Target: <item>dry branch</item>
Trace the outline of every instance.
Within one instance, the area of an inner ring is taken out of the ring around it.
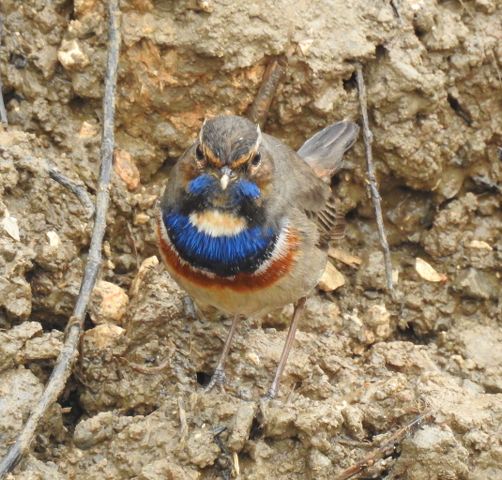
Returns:
[[[0,76],[0,122],[6,125],[8,124],[7,114],[4,102],[2,90],[2,81]]]
[[[120,44],[118,0],[109,0],[108,5],[109,36],[108,41],[108,55],[105,80],[105,92],[103,102],[103,125],[101,149],[101,163],[96,200],[96,214],[88,257],[78,297],[72,315],[67,324],[64,344],[53,371],[41,397],[33,409],[27,422],[6,455],[0,463],[0,479],[4,477],[20,460],[29,448],[39,422],[51,405],[56,401],[64,388],[78,354],[78,345],[83,329],[84,319],[91,293],[96,281],[101,263],[101,252],[103,239],[106,227],[106,215],[109,203],[109,186],[112,169],[112,157],[114,142],[115,95]]]
[[[362,459],[355,464],[336,475],[334,480],[347,480],[360,473],[366,469],[375,465],[377,461],[381,460],[393,454],[395,450],[402,441],[417,430],[426,422],[430,420],[433,412],[429,411],[420,415],[403,427],[400,428],[385,441]]]
[[[8,123],[7,114],[3,97],[3,89],[1,77],[0,78],[0,120],[3,124],[7,125]],[[2,42],[3,28],[3,19],[0,15],[0,47]]]
[[[283,57],[277,57],[272,59],[266,68],[260,88],[251,106],[247,115],[249,119],[263,127],[266,122],[270,107],[278,86],[286,70],[286,59]]]
[[[363,70],[361,64],[356,64],[356,74],[363,128],[363,137],[365,146],[367,170],[369,189],[374,209],[381,246],[384,254],[387,287],[394,299],[395,295],[393,284],[391,257],[384,226],[381,204],[381,198],[378,190],[372,152],[372,145],[373,136],[369,126],[367,103],[367,97],[363,74]]]
[[[92,218],[94,211],[94,206],[92,201],[85,187],[76,183],[72,180],[67,177],[63,174],[54,166],[48,163],[47,166],[47,171],[50,177],[57,182],[69,190],[76,195],[79,200],[86,210],[88,218]]]

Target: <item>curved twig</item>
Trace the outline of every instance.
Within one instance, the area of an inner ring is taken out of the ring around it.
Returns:
[[[267,66],[258,92],[251,106],[247,115],[249,119],[258,124],[263,128],[266,122],[271,104],[277,89],[285,73],[287,61],[285,57],[274,57]]]
[[[94,213],[94,205],[89,195],[85,186],[78,184],[60,172],[54,165],[47,163],[47,171],[49,175],[52,179],[66,188],[76,195],[82,205],[86,210],[88,219],[93,217]]]
[[[112,157],[114,142],[115,95],[120,42],[120,34],[118,26],[118,0],[109,0],[108,5],[109,36],[108,43],[108,56],[105,80],[105,92],[103,102],[103,125],[101,149],[101,163],[96,200],[96,215],[88,257],[80,290],[74,309],[66,328],[66,334],[64,344],[53,371],[39,401],[33,409],[27,422],[6,455],[0,463],[0,479],[4,477],[20,460],[29,448],[39,421],[61,393],[71,372],[74,362],[77,357],[79,340],[82,334],[85,315],[90,296],[96,281],[101,263],[101,252],[103,239],[106,227],[106,215],[109,203],[109,186],[112,169]]]
[[[0,78],[0,122],[6,125],[8,124],[7,113],[3,97],[3,93],[2,89],[3,89],[1,77]],[[3,28],[3,19],[1,15],[0,18],[0,47],[2,42]]]
[[[378,190],[372,153],[372,146],[373,136],[369,126],[367,103],[367,97],[363,74],[363,70],[361,64],[356,64],[356,74],[363,128],[363,137],[365,146],[367,170],[368,182],[377,224],[379,237],[384,256],[387,287],[393,298],[395,298],[395,293],[393,284],[391,256],[384,226],[381,204],[381,198]]]
[[[395,432],[386,440],[380,445],[353,465],[337,474],[334,480],[347,480],[358,474],[362,473],[366,469],[375,465],[378,461],[383,459],[392,455],[396,449],[402,442],[403,440],[411,435],[433,418],[433,412],[430,410],[413,419],[410,423],[400,428]]]

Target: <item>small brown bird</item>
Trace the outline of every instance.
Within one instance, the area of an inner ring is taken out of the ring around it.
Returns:
[[[316,133],[296,153],[274,137],[261,133],[260,128],[245,118],[234,116],[220,116],[204,122],[196,141],[181,157],[173,169],[161,200],[158,218],[158,236],[161,255],[170,274],[201,308],[211,306],[234,317],[224,348],[208,388],[224,382],[224,365],[240,316],[259,316],[290,303],[295,305],[292,321],[274,379],[267,394],[270,399],[276,396],[281,376],[286,364],[306,297],[316,287],[327,261],[327,250],[340,216],[334,209],[334,198],[328,180],[340,169],[343,155],[357,139],[359,127],[351,122],[338,122]]]

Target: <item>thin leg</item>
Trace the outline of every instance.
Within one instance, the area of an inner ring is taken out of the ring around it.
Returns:
[[[273,399],[277,395],[279,387],[280,380],[286,365],[288,357],[294,341],[295,335],[297,329],[298,321],[304,309],[306,298],[304,297],[297,301],[294,307],[294,311],[292,321],[287,336],[286,340],[278,365],[273,382],[265,397],[268,399]]]
[[[210,381],[205,390],[207,392],[211,391],[215,385],[223,385],[225,378],[224,365],[229,352],[233,337],[236,331],[239,319],[239,315],[235,315],[232,322],[229,332],[225,341],[224,347],[217,364],[216,368]]]

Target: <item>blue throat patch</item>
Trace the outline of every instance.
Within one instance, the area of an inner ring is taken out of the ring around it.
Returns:
[[[220,276],[231,276],[241,272],[252,273],[269,257],[275,245],[278,233],[271,228],[266,228],[259,226],[247,228],[238,234],[231,236],[222,236],[214,237],[198,230],[190,221],[187,215],[174,212],[164,212],[163,219],[170,240],[182,259],[195,267],[204,269]]]
[[[231,183],[228,188],[229,201],[234,205],[237,205],[243,201],[255,200],[259,198],[261,194],[259,187],[253,182],[242,178],[241,180]],[[209,198],[220,189],[218,180],[214,176],[207,174],[202,174],[189,182],[187,186],[187,192],[193,196]]]
[[[192,180],[188,183],[188,192],[194,195],[202,195],[208,193],[208,190],[212,188],[216,185],[217,181],[214,177],[208,174],[202,174]]]

